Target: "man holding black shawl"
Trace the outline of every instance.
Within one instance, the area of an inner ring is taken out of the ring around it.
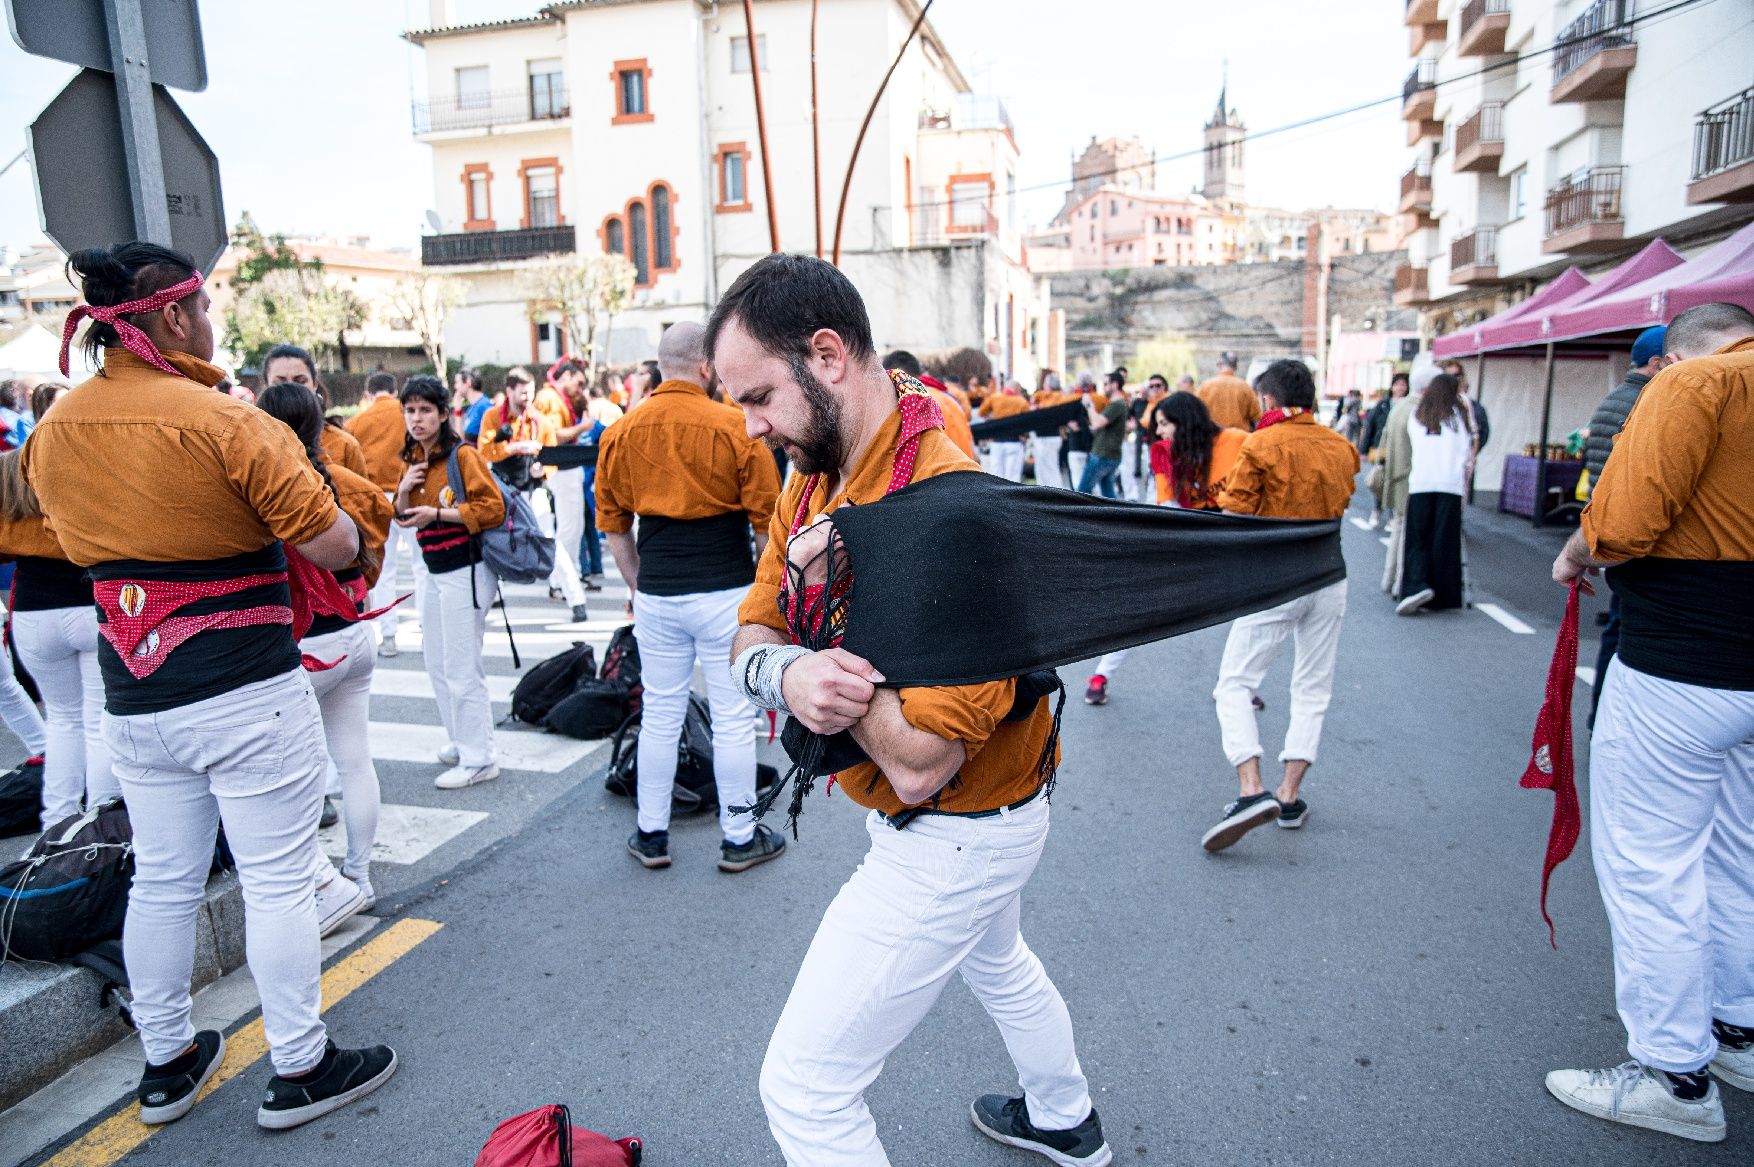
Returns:
[[[854,287],[832,265],[806,256],[772,255],[755,264],[725,293],[708,326],[708,351],[729,398],[744,409],[749,434],[785,450],[797,469],[775,513],[771,538],[741,612],[733,675],[759,706],[782,709],[815,734],[849,734],[870,760],[841,769],[837,781],[848,798],[867,809],[871,851],[826,912],[774,1033],[761,1074],[761,1092],[774,1136],[792,1166],[887,1164],[863,1095],[888,1056],[926,1015],[953,974],[960,973],[1000,1027],[1019,1072],[1022,1096],[984,1095],[971,1105],[975,1125],[998,1141],[1036,1151],[1056,1163],[1101,1166],[1112,1161],[1077,1058],[1067,1006],[1019,932],[1019,899],[1043,849],[1050,822],[1041,759],[1056,752],[1054,711],[1045,699],[1013,716],[1019,681],[878,690],[882,677],[869,662],[838,647],[814,653],[792,643],[781,607],[809,591],[830,543],[820,517],[846,504],[870,504],[910,482],[979,468],[945,437],[932,400],[911,377],[886,375],[876,359],[866,310]]]

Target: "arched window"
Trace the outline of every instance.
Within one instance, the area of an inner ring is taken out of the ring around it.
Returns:
[[[636,284],[643,287],[651,284],[650,258],[647,212],[643,203],[637,200],[629,203],[627,209],[627,231],[631,249],[628,257],[636,268]]]
[[[606,252],[615,254],[626,255],[626,248],[625,230],[622,220],[618,217],[611,216],[606,222],[604,235]]]
[[[672,238],[671,193],[668,187],[662,184],[655,184],[651,189],[652,247],[653,267],[659,271],[674,271]]]

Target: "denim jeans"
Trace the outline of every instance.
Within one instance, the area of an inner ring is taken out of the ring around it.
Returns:
[[[1121,460],[1092,454],[1085,463],[1077,488],[1081,493],[1096,494],[1099,486],[1103,497],[1114,499],[1119,496],[1117,481]]]

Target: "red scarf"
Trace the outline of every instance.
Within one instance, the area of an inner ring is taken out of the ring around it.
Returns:
[[[1571,704],[1578,655],[1579,585],[1573,580],[1567,598],[1565,610],[1547,680],[1545,701],[1537,718],[1531,746],[1532,758],[1520,779],[1521,788],[1553,790],[1554,808],[1543,866],[1540,903],[1542,915],[1550,929],[1550,943],[1556,949],[1556,931],[1547,909],[1548,886],[1554,869],[1570,855],[1581,833],[1581,817],[1574,777]]]
[[[198,270],[187,279],[144,298],[106,306],[78,304],[70,313],[64,325],[62,343],[59,356],[59,370],[64,377],[69,375],[69,351],[78,322],[85,316],[111,326],[115,331],[123,347],[153,367],[179,377],[185,375],[166,360],[147,335],[121,316],[158,311],[198,291],[204,283],[204,278]]]
[[[1283,407],[1265,412],[1255,426],[1256,432],[1297,416],[1311,412],[1303,407]]]

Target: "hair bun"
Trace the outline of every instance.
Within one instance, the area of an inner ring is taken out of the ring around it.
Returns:
[[[127,298],[133,282],[134,274],[116,259],[110,250],[105,248],[86,248],[69,255],[66,266],[71,272],[76,273],[83,297],[89,303],[101,306],[123,302]]]

